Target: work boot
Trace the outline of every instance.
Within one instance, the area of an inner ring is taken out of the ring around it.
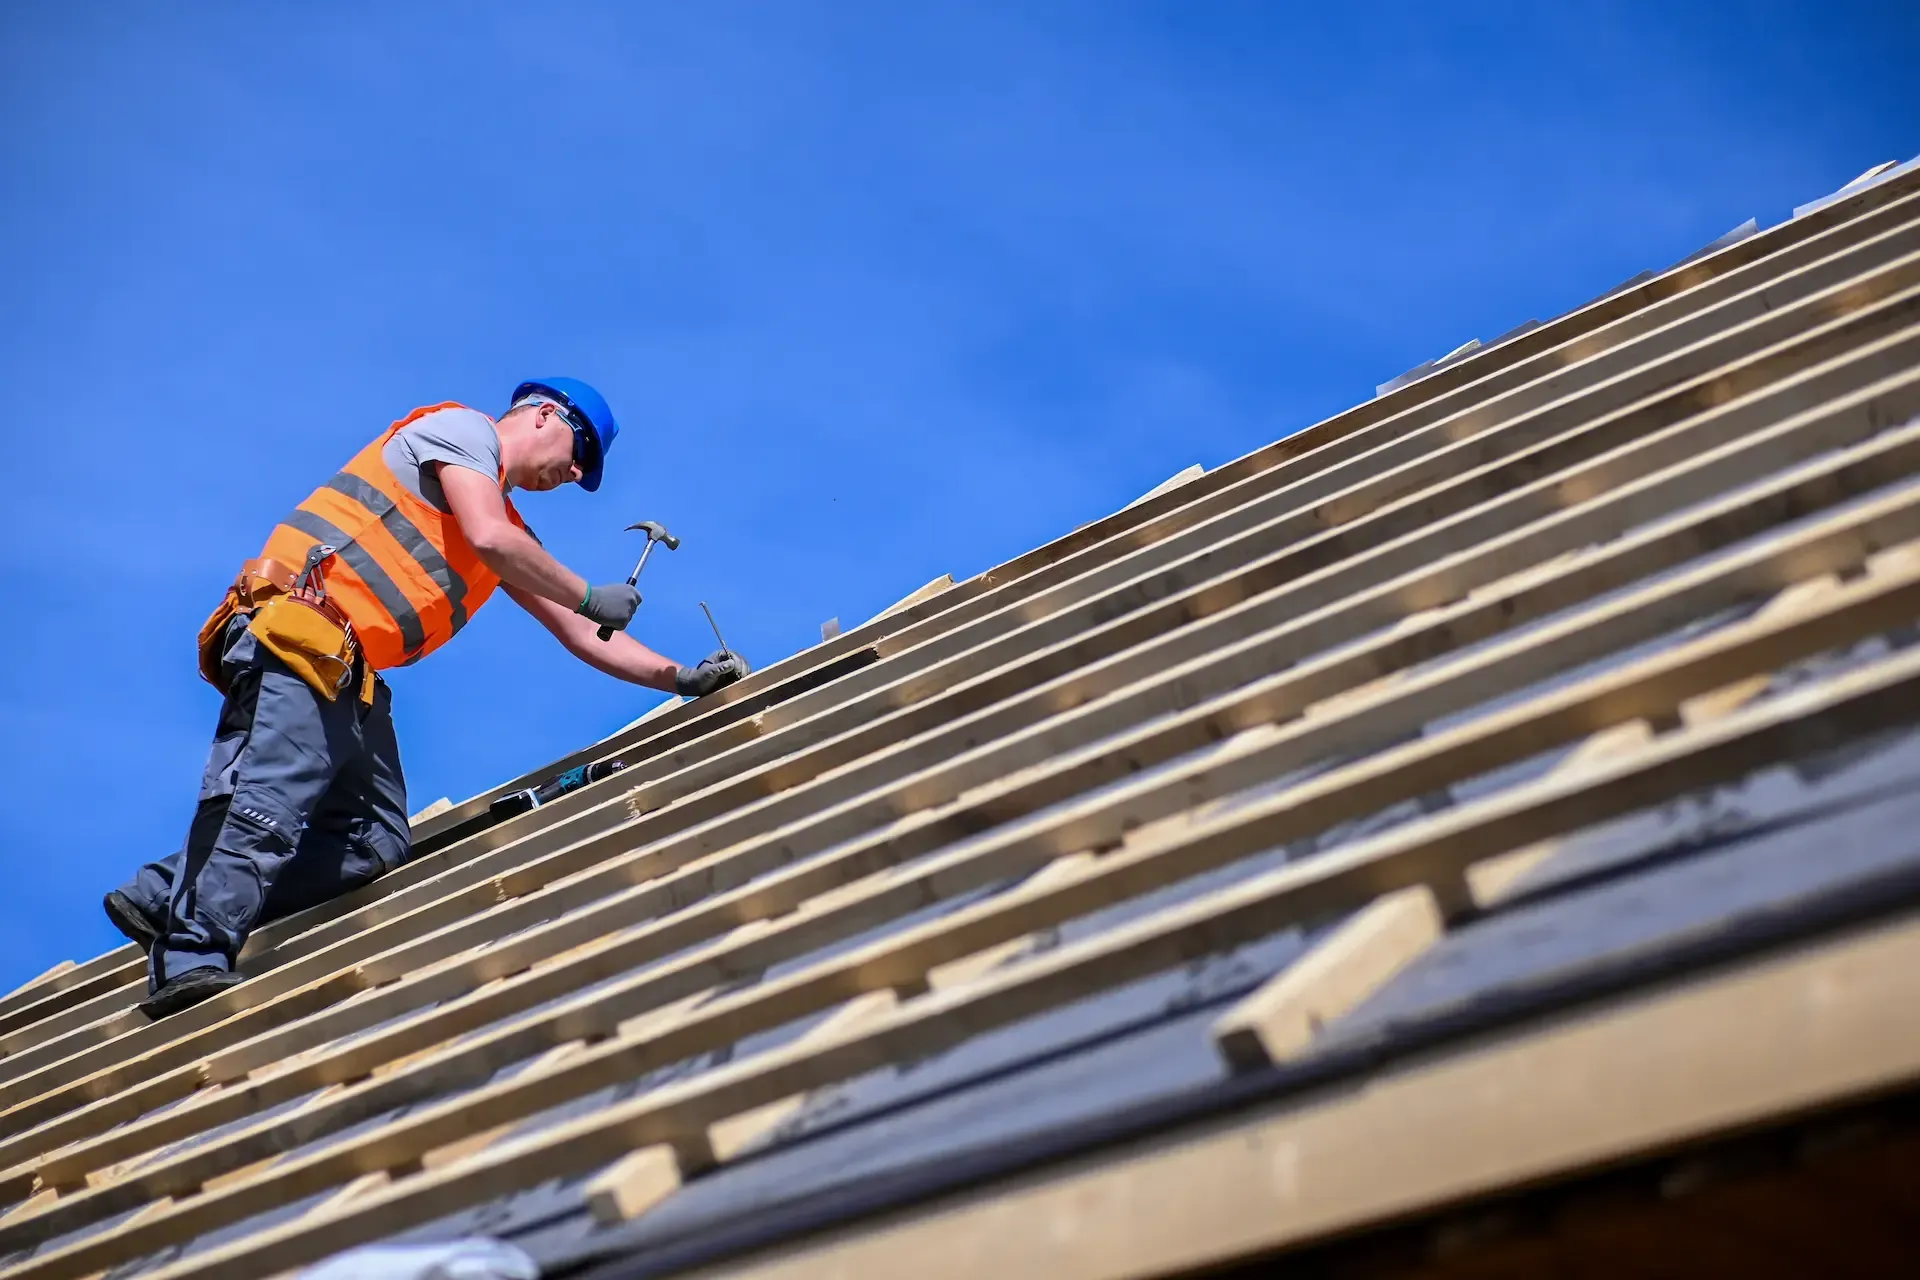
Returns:
[[[150,1019],[155,1021],[198,1004],[243,981],[242,974],[206,967],[200,967],[189,970],[170,979],[137,1007]]]
[[[140,947],[143,953],[149,953],[161,930],[161,926],[149,916],[125,893],[117,890],[108,893],[103,900],[103,910],[115,928]]]

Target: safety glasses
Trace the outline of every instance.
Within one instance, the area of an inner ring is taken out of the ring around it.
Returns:
[[[579,424],[571,415],[563,412],[562,417],[572,431],[573,439],[573,462],[583,475],[589,474],[598,451],[593,435]]]
[[[590,475],[599,463],[600,453],[597,437],[582,421],[580,416],[573,406],[557,396],[540,396],[537,402],[544,407],[551,407],[571,431],[573,438],[573,461],[583,475]]]

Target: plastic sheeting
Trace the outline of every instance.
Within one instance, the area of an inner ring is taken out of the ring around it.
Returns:
[[[501,1241],[479,1237],[443,1243],[412,1245],[378,1245],[355,1249],[336,1256],[302,1273],[301,1280],[539,1280],[539,1267],[523,1250]]]

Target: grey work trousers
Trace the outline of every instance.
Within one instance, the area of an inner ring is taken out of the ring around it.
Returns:
[[[346,693],[333,703],[320,696],[247,632],[245,618],[235,618],[224,637],[223,672],[229,684],[185,847],[168,858],[145,865],[122,890],[151,920],[166,922],[150,958],[150,988],[194,968],[232,969],[251,930],[261,922],[325,902],[405,862],[411,850],[405,787],[392,721],[390,689],[379,680],[371,707]]]

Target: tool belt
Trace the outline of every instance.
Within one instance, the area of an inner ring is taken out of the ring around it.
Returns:
[[[321,696],[332,702],[358,679],[358,696],[363,703],[372,704],[376,675],[363,663],[350,619],[326,594],[318,557],[307,570],[295,570],[271,558],[246,561],[220,603],[201,628],[199,636],[200,674],[224,694],[228,691],[221,666],[228,623],[237,616],[249,616],[248,631]]]

